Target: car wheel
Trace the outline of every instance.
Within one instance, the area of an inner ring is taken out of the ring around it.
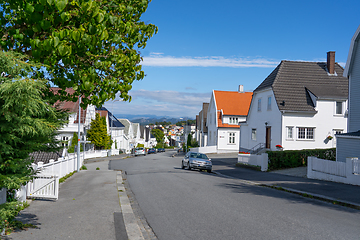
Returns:
[[[185,167],[183,163],[183,160],[181,163],[181,169],[184,169]]]
[[[212,169],[208,169],[207,172],[210,173],[212,172]]]

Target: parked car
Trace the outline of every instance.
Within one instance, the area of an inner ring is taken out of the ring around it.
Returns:
[[[158,148],[158,152],[165,152],[165,149],[163,148]]]
[[[206,155],[202,153],[192,152],[188,152],[182,160],[181,167],[183,169],[185,168],[189,170],[194,169],[199,169],[200,171],[205,170],[210,173],[211,171],[212,173],[212,164],[211,159],[209,159]]]
[[[155,148],[151,148],[149,149],[148,150],[148,154],[155,153],[156,153],[156,152]]]
[[[142,155],[144,155],[145,157],[146,153],[146,152],[144,148],[143,147],[139,147],[135,149],[135,156]]]

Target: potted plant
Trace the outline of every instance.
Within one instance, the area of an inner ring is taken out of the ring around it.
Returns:
[[[328,140],[332,140],[334,138],[330,135],[328,136],[327,137]]]

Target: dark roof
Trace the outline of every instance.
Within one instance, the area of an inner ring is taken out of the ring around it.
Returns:
[[[96,108],[96,110],[105,111],[109,112],[108,113],[108,121],[110,125],[110,127],[112,127],[125,128],[125,127],[113,114],[104,107],[100,107],[102,108]]]
[[[347,133],[339,134],[336,135],[345,136],[360,136],[360,129],[359,131]]]
[[[58,161],[58,158],[62,157],[62,149],[61,151],[55,152],[39,152],[41,151],[31,153],[29,154],[32,159],[33,159],[35,164],[37,164],[39,162],[43,162],[45,164],[49,163],[49,160],[53,159],[54,161]]]
[[[344,69],[337,63],[335,63],[335,75],[328,75],[327,66],[326,62],[310,62],[288,61],[282,61],[273,71],[254,91],[255,92],[271,87],[274,93],[279,110],[296,111],[315,111],[313,103],[310,96],[309,91],[317,97],[319,98],[342,99],[347,99],[348,93],[348,82],[347,78],[343,77],[343,73]]]

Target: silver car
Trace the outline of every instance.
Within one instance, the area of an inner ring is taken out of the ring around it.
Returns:
[[[206,155],[202,153],[192,152],[188,152],[182,160],[181,167],[183,169],[185,168],[189,170],[194,169],[199,169],[200,171],[205,170],[210,173],[212,170],[212,164],[211,159],[209,159]]]
[[[143,147],[139,147],[135,149],[135,156],[142,155],[144,155],[145,157],[146,153],[146,152],[144,148]]]

